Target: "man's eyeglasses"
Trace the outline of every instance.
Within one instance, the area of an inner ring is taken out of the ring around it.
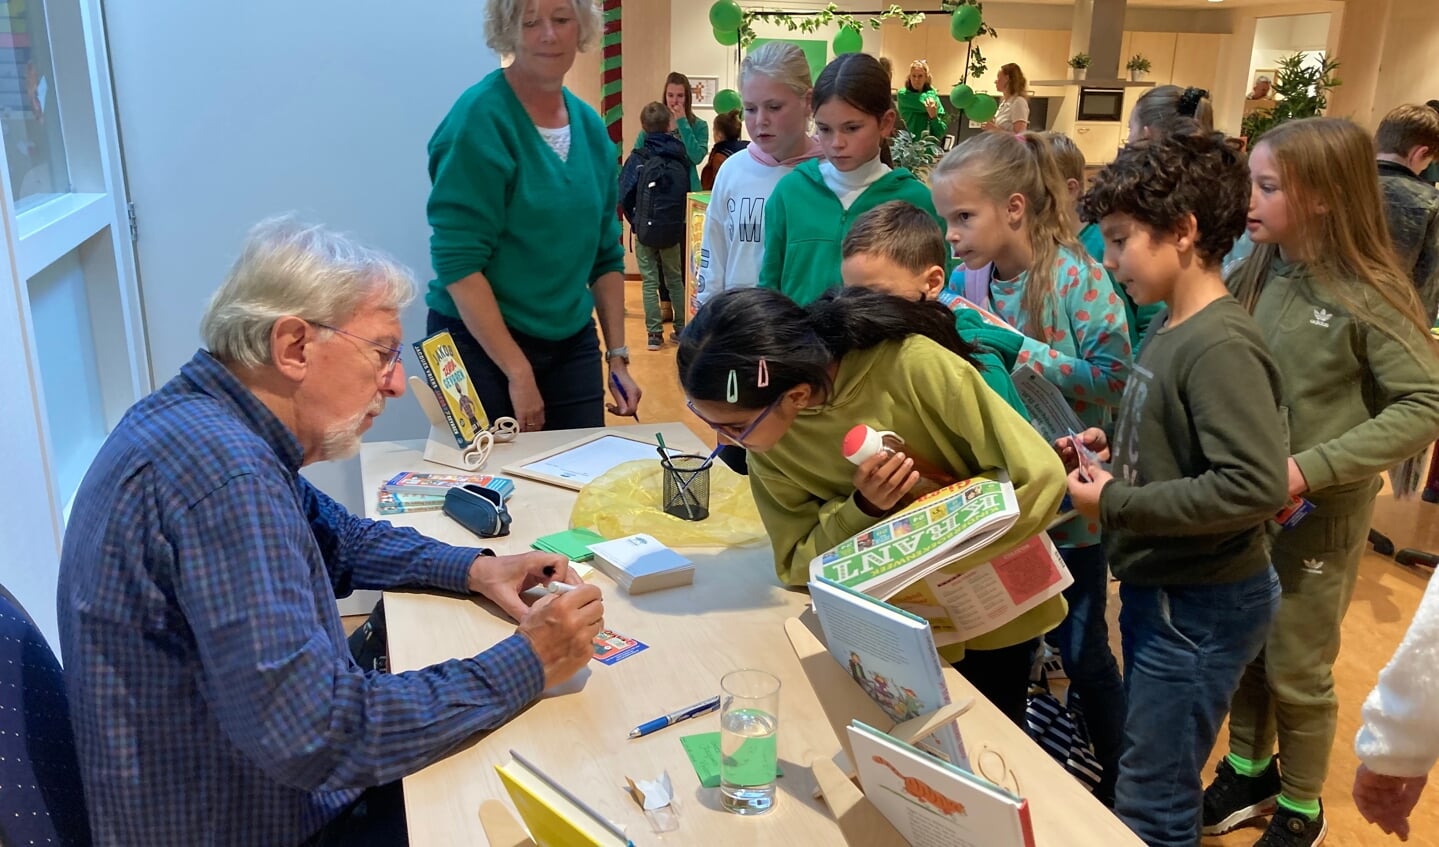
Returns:
[[[401,347],[392,347],[386,344],[351,333],[327,324],[311,321],[312,325],[364,342],[385,351],[386,355],[383,359],[379,373],[380,379],[386,379],[392,375],[401,358],[403,351]]]
[[[710,420],[698,411],[691,400],[686,401],[689,410],[704,423],[710,427],[717,433],[742,446],[745,441],[775,408],[783,398],[782,394],[764,408],[749,424],[742,429],[732,425],[718,423]]]

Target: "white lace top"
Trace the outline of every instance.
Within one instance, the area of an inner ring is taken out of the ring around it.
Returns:
[[[571,145],[571,128],[567,123],[565,126],[557,128],[536,127],[541,136],[562,161],[567,161]]]

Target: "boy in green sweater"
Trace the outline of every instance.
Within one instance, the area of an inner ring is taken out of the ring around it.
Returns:
[[[857,218],[841,245],[841,274],[845,287],[862,287],[922,301],[937,300],[954,311],[959,337],[979,348],[972,356],[985,384],[1025,418],[1029,415],[1009,375],[1014,367],[1023,335],[985,324],[973,309],[957,308],[958,296],[945,290],[946,268],[949,252],[943,233],[928,213],[906,201],[889,201],[878,206]]]
[[[1114,812],[1151,847],[1192,847],[1200,841],[1201,773],[1245,667],[1259,653],[1278,605],[1279,583],[1270,562],[1265,525],[1287,501],[1286,446],[1279,373],[1251,316],[1228,292],[1220,274],[1222,257],[1245,225],[1250,189],[1245,161],[1217,135],[1194,134],[1135,142],[1098,176],[1081,202],[1085,218],[1099,223],[1105,242],[1105,265],[1140,306],[1164,302],[1124,393],[1111,444],[1107,432],[1089,428],[1080,437],[1086,447],[1112,463],[1114,474],[1077,455],[1070,438],[1057,445],[1071,470],[1069,488],[1075,509],[1101,521],[1109,566],[1121,583],[1121,627],[1128,709]],[[1244,402],[1232,401],[1236,385],[1247,393]]]

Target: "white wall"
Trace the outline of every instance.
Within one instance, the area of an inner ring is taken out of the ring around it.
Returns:
[[[1256,22],[1253,48],[1249,68],[1249,80],[1253,79],[1257,69],[1276,69],[1281,59],[1300,52],[1306,53],[1305,66],[1320,67],[1326,54],[1332,15],[1325,13],[1261,18]]]

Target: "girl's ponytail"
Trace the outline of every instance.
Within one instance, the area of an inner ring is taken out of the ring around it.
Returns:
[[[763,409],[794,387],[805,384],[826,390],[830,388],[829,366],[846,354],[917,334],[924,335],[972,364],[976,348],[959,337],[950,309],[934,301],[919,302],[862,288],[839,289],[827,293],[805,309],[780,292],[768,288],[730,289],[710,299],[682,331],[676,358],[680,382],[690,399],[729,403],[747,409]]]
[[[850,352],[867,349],[888,341],[904,339],[911,335],[923,335],[974,365],[972,357],[977,348],[958,335],[953,314],[947,307],[933,300],[916,301],[860,287],[832,289],[806,308],[811,328],[836,360]]]

